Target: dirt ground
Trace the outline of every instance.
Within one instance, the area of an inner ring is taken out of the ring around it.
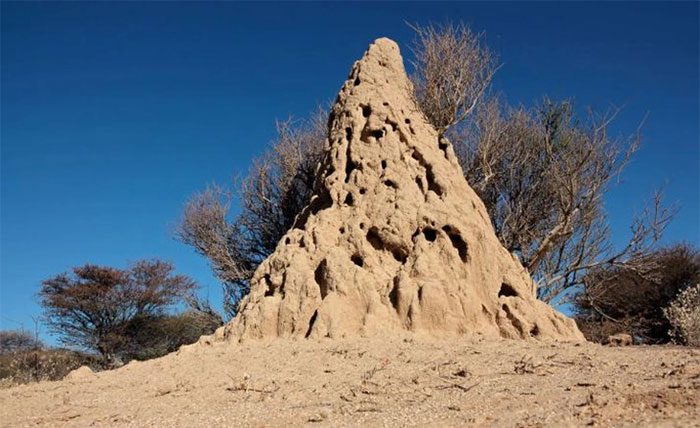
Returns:
[[[338,426],[417,425],[449,426],[464,425],[526,426],[555,425],[595,425],[700,426],[700,350],[676,347],[644,346],[614,348],[591,344],[555,343],[468,339],[409,338],[248,342],[241,344],[217,343],[191,346],[161,359],[131,363],[121,369],[97,374],[81,372],[71,374],[67,380],[14,387],[0,391],[0,426],[64,425],[69,426],[267,426],[300,425]]]

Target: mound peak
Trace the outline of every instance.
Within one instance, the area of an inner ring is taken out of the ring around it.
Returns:
[[[523,266],[499,243],[482,202],[466,181],[450,143],[434,130],[416,104],[397,44],[388,38],[377,39],[354,65],[332,108],[324,159],[318,169],[315,195],[273,252],[259,267],[252,278],[250,294],[242,301],[239,315],[226,327],[226,335],[235,339],[271,337],[338,337],[408,331],[442,334],[478,333],[487,336],[514,338],[584,339],[574,322],[535,298],[535,285]]]

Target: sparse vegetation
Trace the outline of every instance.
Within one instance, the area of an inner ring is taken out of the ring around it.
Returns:
[[[578,304],[581,310],[577,320],[581,329],[589,340],[603,342],[610,334],[627,333],[635,337],[636,342],[649,343],[660,343],[667,342],[675,335],[681,335],[678,339],[684,344],[686,334],[692,334],[693,316],[692,298],[692,287],[700,281],[700,257],[697,250],[687,245],[678,245],[673,247],[661,249],[649,254],[636,258],[622,266],[616,266],[596,269],[589,272],[584,279],[586,286],[577,298]]]
[[[0,355],[0,387],[35,382],[60,380],[73,370],[85,365],[97,368],[100,366],[99,360],[93,355],[65,349],[39,348],[38,349],[22,350]]]
[[[693,346],[700,346],[700,284],[695,285],[687,288],[679,294],[673,302],[668,307],[664,309],[664,313],[671,326],[670,335],[672,340],[678,343]]]
[[[72,350],[49,348],[36,335],[24,330],[6,330],[0,332],[0,388],[10,386],[32,382],[59,380],[64,377],[71,371],[83,365],[89,365],[94,367],[98,366],[98,359],[91,355]]]
[[[113,366],[134,358],[145,358],[158,356],[174,350],[177,346],[194,341],[201,335],[211,333],[221,322],[214,314],[205,312],[170,315],[167,310],[193,299],[192,294],[196,288],[195,281],[183,275],[175,275],[171,264],[157,260],[145,260],[134,263],[128,270],[87,264],[73,269],[72,273],[64,273],[43,281],[39,294],[40,303],[44,310],[45,320],[51,331],[58,334],[61,343],[100,354],[103,365]]]
[[[5,355],[17,352],[21,352],[36,349],[40,349],[44,347],[43,343],[34,335],[28,331],[24,330],[4,330],[0,332],[0,355]]]
[[[442,136],[451,128],[464,122],[472,113],[483,99],[492,79],[498,68],[498,58],[482,41],[481,35],[475,34],[465,25],[460,25],[422,26],[413,26],[416,36],[413,46],[414,59],[413,64],[415,70],[412,77],[417,102],[428,119]]]
[[[139,316],[133,318],[121,328],[122,334],[125,339],[119,353],[120,358],[125,361],[134,359],[141,360],[156,358],[177,350],[180,346],[196,342],[201,336],[213,333],[222,323],[221,318],[214,314],[191,310],[178,314],[173,315]]]

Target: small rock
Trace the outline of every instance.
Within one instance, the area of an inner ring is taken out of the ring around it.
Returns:
[[[630,346],[634,344],[632,336],[628,334],[622,333],[617,334],[608,336],[607,341],[606,339],[606,344],[610,346]]]

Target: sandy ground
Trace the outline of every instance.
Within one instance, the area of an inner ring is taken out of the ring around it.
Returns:
[[[700,350],[675,347],[635,347],[613,348],[590,344],[563,344],[499,340],[400,338],[383,340],[375,339],[251,342],[240,344],[218,343],[192,346],[158,360],[132,363],[116,371],[98,373],[73,373],[68,380],[15,387],[0,391],[0,426],[64,425],[69,426],[266,426],[299,425],[341,426],[416,425],[450,426],[463,425],[526,426],[551,425],[609,425],[700,426]]]

